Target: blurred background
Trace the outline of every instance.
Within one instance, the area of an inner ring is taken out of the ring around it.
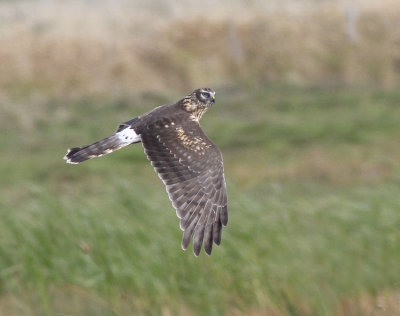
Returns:
[[[400,2],[395,0],[323,1],[300,0],[240,1],[135,0],[7,1],[0,1],[0,292],[0,315],[308,315],[400,315],[400,106]],[[179,223],[164,188],[146,158],[140,144],[78,166],[68,165],[62,160],[67,148],[88,144],[113,132],[117,125],[161,104],[173,103],[201,85],[217,90],[217,102],[202,119],[202,127],[223,151],[231,214],[220,247],[215,247],[211,257],[181,251]]]

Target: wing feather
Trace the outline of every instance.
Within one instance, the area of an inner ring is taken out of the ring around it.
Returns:
[[[203,242],[204,244],[204,249],[207,254],[210,255],[212,251],[213,239],[213,227],[216,213],[214,204],[212,208],[209,213],[205,227],[204,238]]]
[[[216,219],[213,225],[213,239],[215,244],[220,245],[222,232],[222,223],[220,222],[219,211],[219,207],[216,215]]]
[[[199,219],[197,222],[193,235],[194,235],[193,240],[193,250],[196,256],[198,256],[200,252],[203,242],[205,226],[209,213],[209,211],[211,203],[208,200],[204,209],[201,209],[201,214]]]
[[[212,251],[212,243],[219,245],[221,241],[222,225],[226,225],[228,219],[226,189],[223,164],[221,152],[207,137],[196,122],[192,121],[181,122],[168,127],[156,122],[144,129],[141,135],[142,142],[146,155],[166,187],[169,197],[180,221],[180,226],[183,231],[182,248],[186,250],[193,236],[193,251],[197,257],[203,244],[206,253],[210,255]]]

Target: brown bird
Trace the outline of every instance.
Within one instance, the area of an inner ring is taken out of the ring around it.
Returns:
[[[200,118],[215,101],[215,91],[209,88],[199,88],[176,103],[160,106],[149,112],[120,125],[115,133],[111,136],[86,146],[69,149],[64,158],[69,164],[77,164],[86,160],[104,155],[131,144],[141,142],[148,158],[166,187],[167,192],[177,215],[180,219],[180,228],[184,231],[182,241],[182,249],[186,250],[193,236],[193,252],[198,257],[203,243],[205,252],[211,255],[213,242],[218,245],[221,243],[222,226],[226,226],[228,221],[227,196],[222,155],[219,149],[205,134],[199,124]]]

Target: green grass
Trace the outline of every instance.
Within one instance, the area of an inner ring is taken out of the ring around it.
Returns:
[[[130,315],[134,313],[149,314],[240,314],[246,311],[255,315],[353,315],[369,313],[377,309],[376,298],[385,297],[389,303],[400,290],[400,167],[400,123],[400,92],[361,88],[328,88],[269,85],[262,87],[238,88],[234,86],[217,89],[217,104],[203,117],[202,124],[207,133],[222,149],[225,161],[230,207],[229,225],[224,229],[222,243],[209,258],[203,253],[196,259],[190,251],[184,252],[180,249],[181,233],[176,216],[163,187],[138,145],[80,165],[68,165],[61,159],[67,147],[85,144],[108,135],[120,123],[161,103],[175,100],[178,95],[143,94],[116,98],[92,97],[77,99],[45,99],[39,108],[32,109],[30,99],[9,99],[10,106],[19,107],[1,125],[0,143],[3,149],[0,158],[0,313],[10,315]],[[386,302],[385,311],[400,312]],[[26,123],[33,110],[32,120]]]

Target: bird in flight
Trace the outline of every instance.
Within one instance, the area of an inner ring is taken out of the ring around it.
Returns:
[[[222,155],[219,149],[205,134],[198,123],[201,117],[215,101],[215,91],[209,88],[199,88],[174,104],[162,105],[149,112],[135,118],[120,125],[113,135],[86,146],[70,148],[64,158],[69,164],[77,164],[89,159],[105,155],[128,145],[141,142],[145,152],[156,172],[164,184],[169,197],[180,221],[180,227],[183,231],[182,247],[185,251],[193,237],[193,253],[198,257],[203,243],[205,252],[210,255],[212,251],[213,242],[218,245],[221,243],[222,226],[226,226],[228,221],[227,196]]]

